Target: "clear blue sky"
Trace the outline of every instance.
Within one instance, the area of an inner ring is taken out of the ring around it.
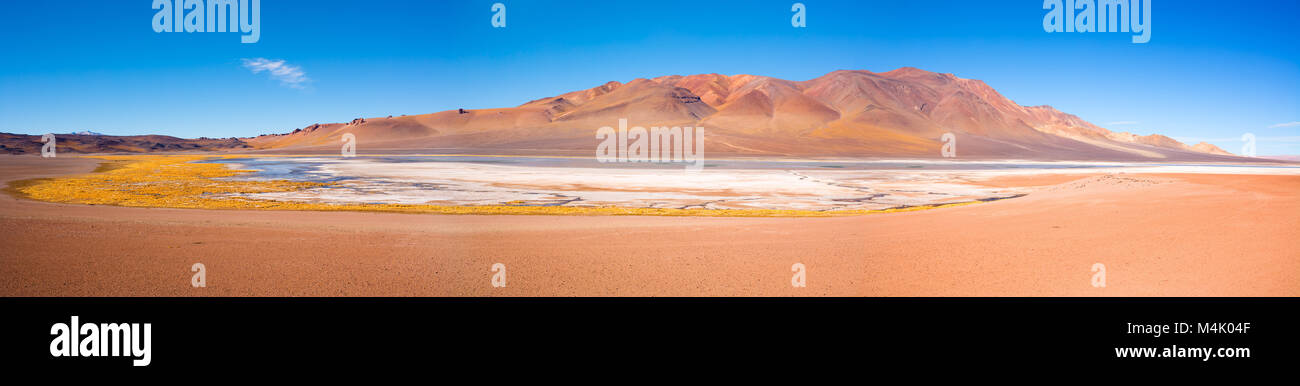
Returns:
[[[838,69],[888,71],[905,65],[982,80],[1022,105],[1049,104],[1107,128],[1144,134],[1163,133],[1185,141],[1206,140],[1237,153],[1242,133],[1257,135],[1259,154],[1300,154],[1300,124],[1284,125],[1300,120],[1300,47],[1295,30],[1298,1],[1154,1],[1151,42],[1133,45],[1129,33],[1045,33],[1041,0],[939,1],[807,1],[807,29],[791,28],[791,0],[448,1],[310,1],[262,0],[260,42],[241,45],[238,33],[154,33],[152,0],[79,1],[5,1],[5,21],[0,23],[0,131],[33,134],[87,130],[116,135],[156,133],[187,137],[227,137],[286,131],[318,122],[344,122],[357,117],[428,113],[450,109],[503,107],[617,80],[675,74],[746,73],[804,81]],[[282,60],[300,69],[305,81],[289,84],[246,68],[244,59]],[[507,5],[507,28],[491,28],[491,4],[500,1]]]

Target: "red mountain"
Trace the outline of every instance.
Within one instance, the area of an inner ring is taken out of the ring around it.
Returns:
[[[597,128],[616,125],[624,117],[633,126],[704,126],[707,156],[765,156],[939,157],[943,133],[954,133],[959,158],[1161,161],[1245,161],[1207,143],[1189,146],[1162,135],[1143,136],[1110,131],[1048,106],[1020,106],[981,81],[907,67],[888,72],[836,71],[808,81],[793,81],[761,76],[708,74],[637,79],[627,83],[611,82],[593,88],[535,100],[516,107],[474,110],[452,110],[422,115],[357,119],[349,123],[317,124],[289,133],[241,140],[252,148],[269,152],[336,152],[345,133],[355,134],[364,152],[473,152],[594,155]]]

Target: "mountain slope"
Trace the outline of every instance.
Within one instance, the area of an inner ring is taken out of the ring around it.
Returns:
[[[246,140],[253,147],[266,150],[338,148],[344,133],[356,134],[359,145],[373,150],[456,149],[581,153],[594,151],[597,141],[593,135],[600,126],[616,126],[620,119],[627,119],[632,126],[700,126],[706,129],[705,151],[717,155],[796,156],[938,157],[943,133],[954,133],[960,157],[1089,160],[1240,160],[1210,144],[1190,146],[1161,135],[1141,136],[1107,130],[1048,106],[1020,106],[983,82],[907,67],[887,72],[837,71],[806,81],[793,81],[761,76],[706,74],[638,79],[625,83],[614,82],[533,101],[511,108],[448,111],[412,116],[358,119],[346,124],[317,124],[288,134],[263,136]]]

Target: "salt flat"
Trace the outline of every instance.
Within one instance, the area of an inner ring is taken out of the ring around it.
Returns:
[[[1014,198],[1030,192],[1026,187],[989,186],[980,182],[1006,176],[1050,174],[1115,173],[1269,174],[1300,175],[1300,168],[1281,166],[1244,166],[1201,164],[1145,164],[1041,162],[845,161],[794,162],[790,161],[716,161],[698,173],[656,164],[608,165],[577,160],[477,157],[365,157],[357,158],[279,157],[230,160],[232,167],[263,171],[238,178],[259,179],[289,179],[334,182],[329,186],[286,192],[236,194],[242,197],[276,201],[351,204],[495,205],[707,209],[778,209],[823,211],[883,209]]]

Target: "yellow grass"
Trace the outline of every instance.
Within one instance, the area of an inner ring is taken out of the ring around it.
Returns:
[[[194,163],[201,160],[233,156],[159,155],[130,155],[126,156],[92,156],[107,161],[91,174],[26,181],[16,185],[19,192],[32,199],[63,203],[149,207],[208,209],[259,209],[327,211],[361,211],[444,214],[559,215],[627,215],[759,217],[825,217],[911,211],[973,204],[979,201],[878,210],[814,211],[804,210],[632,208],[616,207],[519,206],[509,205],[461,206],[388,204],[333,204],[288,202],[231,197],[230,194],[292,191],[330,185],[326,183],[283,181],[243,181],[223,179],[254,171],[231,169],[222,164]]]

